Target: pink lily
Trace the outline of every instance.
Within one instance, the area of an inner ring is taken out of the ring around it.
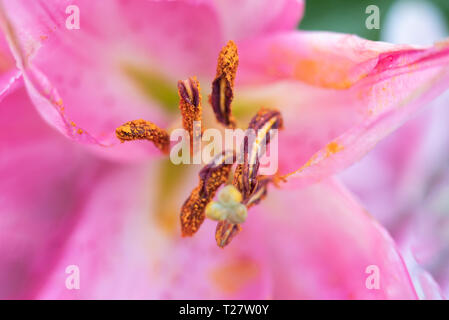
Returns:
[[[427,48],[371,42],[347,35],[293,31],[302,13],[303,3],[295,0],[276,1],[277,8],[271,1],[246,1],[239,17],[234,11],[236,3],[213,1],[151,2],[115,1],[105,7],[91,1],[76,1],[81,13],[81,27],[78,31],[65,29],[66,1],[2,1],[0,22],[17,65],[17,69],[7,52],[2,53],[8,63],[1,90],[0,121],[6,134],[0,138],[1,161],[1,226],[0,297],[16,298],[293,298],[370,299],[435,297],[438,293],[430,277],[417,283],[426,290],[419,291],[393,241],[388,234],[332,175],[352,164],[448,85],[449,49],[444,43]],[[178,236],[177,213],[197,177],[190,171],[181,176],[173,173],[176,168],[162,161],[144,161],[160,153],[151,143],[117,144],[114,128],[133,118],[145,118],[165,128],[178,125],[176,81],[196,74],[203,84],[212,80],[218,50],[229,39],[235,39],[239,47],[240,62],[234,107],[236,117],[244,120],[261,106],[278,107],[284,115],[285,130],[280,137],[280,170],[289,181],[278,190],[270,189],[268,197],[251,211],[243,230],[225,250],[219,250],[211,237],[214,224],[207,220],[194,238],[183,239]],[[65,288],[66,269],[70,264],[79,266],[82,281],[79,291]],[[373,290],[366,287],[366,268],[372,264],[381,270],[381,287]],[[24,88],[17,84],[17,72],[22,73]]]

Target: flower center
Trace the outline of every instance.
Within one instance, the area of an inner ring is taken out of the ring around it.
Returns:
[[[248,215],[248,209],[257,204],[267,195],[268,185],[272,183],[277,184],[278,176],[263,176],[259,174],[260,158],[264,153],[272,135],[272,129],[282,129],[283,121],[280,112],[276,110],[262,108],[250,121],[239,154],[234,150],[226,150],[217,156],[199,172],[199,183],[193,190],[182,206],[180,217],[182,236],[191,236],[196,233],[206,217],[212,220],[218,221],[215,236],[218,246],[225,247],[239,232]],[[212,90],[209,100],[217,121],[227,128],[235,129],[237,125],[232,113],[231,107],[234,96],[234,82],[239,61],[237,47],[233,41],[229,41],[219,54],[216,76],[212,83]],[[193,130],[194,122],[202,122],[202,98],[200,92],[200,85],[195,76],[178,82],[179,106],[181,112],[183,128],[190,134],[190,150],[193,150],[193,140],[201,137],[203,130]],[[151,141],[163,152],[168,153],[170,146],[170,141],[167,132],[151,122],[143,120],[135,120],[126,123],[116,129],[117,136],[122,142],[131,140],[144,139]],[[216,200],[213,199],[218,191]]]

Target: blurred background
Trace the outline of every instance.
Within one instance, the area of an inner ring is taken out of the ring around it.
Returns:
[[[356,34],[364,38],[377,41],[382,40],[385,35],[381,32],[392,21],[386,21],[394,18],[392,17],[398,9],[408,10],[412,11],[415,8],[419,8],[424,6],[430,11],[434,11],[446,29],[449,29],[449,0],[330,0],[314,0],[310,1],[306,1],[306,13],[298,28],[305,30],[322,30]],[[381,16],[380,23],[380,29],[368,30],[365,26],[365,19],[368,15],[364,14],[366,7],[373,4],[379,7]],[[411,21],[411,23],[419,23],[419,21]]]

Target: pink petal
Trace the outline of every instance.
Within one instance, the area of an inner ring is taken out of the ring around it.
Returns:
[[[16,67],[14,59],[3,34],[0,34],[0,101],[16,88],[23,84],[19,80],[21,77],[21,73]]]
[[[304,10],[304,1],[300,0],[279,0],[275,1],[269,0],[224,0],[206,1],[204,2],[210,2],[214,5],[226,39],[239,40],[261,35],[266,35],[272,32],[285,31],[294,29],[298,26]]]
[[[284,115],[286,131],[280,133],[279,159],[281,173],[292,173],[289,177],[291,184],[300,185],[313,182],[335,173],[358,160],[379,141],[417,112],[424,103],[429,101],[446,88],[449,77],[447,70],[449,59],[449,48],[442,44],[424,49],[372,42],[352,36],[338,34],[295,32],[242,43],[240,50],[241,59],[240,100],[235,102],[243,107],[266,106],[280,108]]]
[[[0,217],[0,298],[32,298],[37,292],[51,270],[55,261],[65,246],[65,240],[73,228],[83,201],[95,184],[95,178],[101,176],[107,166],[103,163],[95,161],[78,147],[61,136],[42,121],[30,102],[25,90],[21,88],[10,94],[0,103],[0,122],[3,132],[0,138],[0,204],[2,213]]]
[[[449,131],[446,121],[449,115],[446,106],[449,100],[449,93],[447,92],[430,103],[426,112],[411,120],[382,142],[360,162],[342,173],[342,178],[346,185],[357,194],[382,223],[389,228],[394,228],[405,217],[399,213],[414,209],[423,204],[430,188],[435,187],[441,180],[434,177],[444,177],[446,160],[449,156]],[[367,179],[370,183],[366,184]]]
[[[449,292],[449,271],[447,267],[449,260],[449,247],[448,242],[449,236],[449,218],[447,215],[447,205],[449,181],[449,172],[446,168],[445,172],[440,172],[433,182],[428,185],[426,195],[416,207],[410,207],[398,212],[394,212],[396,223],[391,228],[402,252],[408,254],[412,263],[416,269],[424,269],[432,275],[442,289],[446,296]]]
[[[441,300],[445,298],[439,285],[432,276],[432,275],[425,270],[416,260],[411,249],[409,248],[401,248],[401,253],[403,256],[408,269],[411,275],[414,286],[420,299],[435,300]]]
[[[244,223],[260,223],[265,225],[263,232],[264,236],[258,235],[260,245],[268,250],[273,274],[274,298],[279,299],[417,299],[416,294],[406,267],[393,241],[385,230],[366,212],[343,186],[334,181],[328,181],[300,190],[270,190],[269,195],[259,207],[249,214],[252,220]],[[374,271],[365,272],[369,266],[376,266],[379,271],[379,289],[369,289],[366,285],[367,279]]]
[[[449,261],[447,239],[449,223],[446,213],[447,209],[446,200],[448,196],[449,174],[447,167],[447,160],[449,156],[449,132],[447,121],[449,115],[447,107],[449,94],[446,92],[428,106],[429,110],[407,123],[391,136],[383,141],[360,162],[343,172],[341,177],[345,183],[390,232],[404,253],[411,257],[416,269],[424,268],[432,274],[447,295],[449,288],[449,270],[446,266]]]
[[[178,116],[177,110],[178,98],[176,88],[177,80],[194,75],[203,76],[206,69],[211,76],[214,71],[217,53],[223,43],[213,11],[206,5],[191,5],[186,3],[137,1],[112,1],[107,6],[87,0],[75,2],[80,11],[80,30],[66,29],[66,2],[50,1],[7,1],[3,13],[3,25],[10,25],[6,30],[17,59],[25,74],[26,83],[32,99],[40,114],[52,125],[69,138],[84,143],[102,146],[118,146],[107,151],[100,147],[100,152],[121,159],[138,158],[147,153],[154,154],[160,152],[150,143],[120,144],[115,135],[115,128],[125,122],[134,119],[144,118],[168,129],[174,116]]]

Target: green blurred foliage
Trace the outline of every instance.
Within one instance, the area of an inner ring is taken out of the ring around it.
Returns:
[[[365,24],[366,18],[370,15],[365,13],[367,6],[372,5],[377,5],[380,10],[380,28],[382,28],[383,19],[393,3],[400,0],[306,0],[306,6],[305,15],[299,26],[300,29],[307,30],[333,31],[354,34],[356,34],[364,38],[372,40],[379,40],[380,34],[380,30],[374,29],[370,30],[366,28]],[[425,0],[437,5],[446,18],[446,23],[449,28],[449,0]],[[415,0],[406,0],[410,2]]]
[[[428,0],[430,1],[436,5],[437,5],[444,15],[445,16],[446,24],[446,25],[449,29],[449,0]]]

